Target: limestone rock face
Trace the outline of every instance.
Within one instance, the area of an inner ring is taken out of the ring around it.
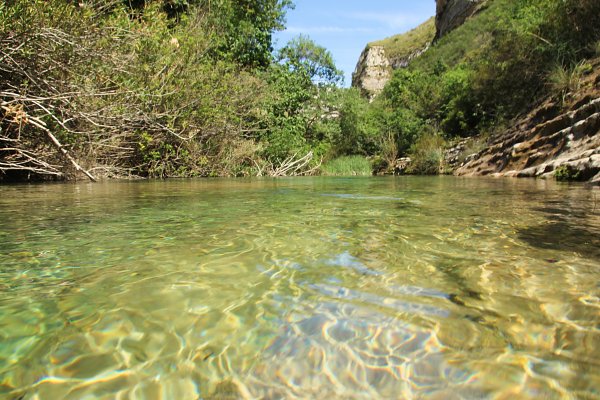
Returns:
[[[368,46],[363,51],[360,57],[355,70],[352,76],[352,86],[360,88],[364,96],[372,98],[381,92],[389,79],[390,79],[392,70],[390,61],[386,56],[383,46]]]
[[[368,45],[362,53],[352,76],[352,86],[359,88],[364,96],[372,99],[382,91],[385,85],[391,77],[393,70],[408,67],[411,61],[421,55],[429,49],[429,42],[425,47],[417,50],[407,56],[399,58],[391,58],[387,55],[383,46]]]
[[[537,124],[532,122],[537,117],[551,115],[551,108],[542,108],[519,123],[516,127],[493,139],[485,150],[467,160],[465,164],[456,170],[456,175],[485,175],[513,177],[553,177],[559,168],[566,168],[573,174],[577,174],[579,180],[589,180],[599,183],[600,175],[600,98],[589,99],[581,106]]]
[[[436,40],[440,38],[452,30],[461,25],[471,16],[477,12],[486,0],[436,0]]]

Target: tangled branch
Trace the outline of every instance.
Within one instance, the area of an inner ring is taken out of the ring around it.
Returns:
[[[306,169],[312,162],[314,155],[310,150],[307,154],[299,158],[297,153],[287,158],[276,167],[272,167],[268,174],[272,177],[279,177],[295,175],[312,175],[320,168],[321,162],[312,168]]]

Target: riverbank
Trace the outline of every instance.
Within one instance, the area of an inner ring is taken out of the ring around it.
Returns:
[[[490,175],[500,177],[530,177],[553,178],[560,180],[587,181],[596,185],[600,184],[600,59],[596,58],[582,65],[580,74],[574,76],[571,87],[566,88],[560,98],[549,97],[525,116],[517,119],[511,123],[511,127],[490,137],[482,151],[468,156],[469,160],[455,170],[456,175]]]

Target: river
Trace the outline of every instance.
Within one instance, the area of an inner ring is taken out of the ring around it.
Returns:
[[[450,399],[530,399],[597,398],[600,394],[600,192],[596,189],[541,180],[471,179],[449,177],[305,178],[270,180],[185,180],[0,186],[0,399],[235,399],[239,398]]]

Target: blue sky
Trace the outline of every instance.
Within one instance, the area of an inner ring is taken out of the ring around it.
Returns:
[[[332,53],[338,68],[344,71],[345,81],[345,86],[349,86],[351,82],[351,76],[361,52],[368,42],[385,38],[396,34],[405,32],[417,26],[435,14],[435,0],[430,0],[295,0],[296,8],[287,11],[287,30],[275,34],[275,48],[283,47],[288,40],[300,34],[307,35],[318,44],[328,49]]]

